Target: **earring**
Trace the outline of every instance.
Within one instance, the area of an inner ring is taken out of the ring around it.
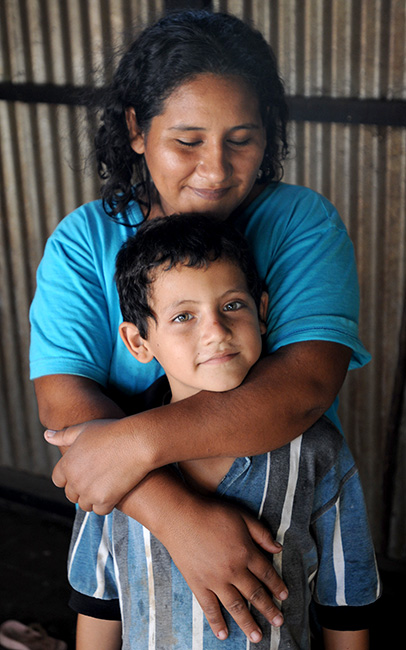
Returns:
[[[257,180],[260,180],[262,178],[263,174],[263,170],[260,168],[257,173]]]

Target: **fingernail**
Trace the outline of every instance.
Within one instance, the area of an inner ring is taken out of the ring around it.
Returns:
[[[54,430],[48,430],[50,429],[46,430],[44,434],[46,438],[52,438],[56,433],[56,431]]]
[[[227,631],[225,630],[220,630],[217,634],[217,638],[220,640],[225,640],[227,637]]]
[[[250,635],[250,640],[255,643],[259,642],[262,638],[262,634],[258,631],[253,631]]]
[[[283,622],[283,618],[281,615],[277,615],[271,622],[272,625],[276,627],[277,627],[281,626]]]
[[[286,591],[282,591],[279,595],[279,600],[283,600],[282,601],[288,598],[288,592]]]

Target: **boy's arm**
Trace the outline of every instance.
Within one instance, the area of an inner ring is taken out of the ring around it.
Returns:
[[[369,650],[369,630],[345,631],[339,631],[323,628],[324,650]]]
[[[88,650],[92,649],[103,650],[120,650],[121,646],[121,622],[117,621],[105,620],[91,617],[79,614],[77,619],[76,640],[76,650]]]
[[[256,455],[281,447],[302,433],[316,421],[332,404],[344,380],[352,351],[343,345],[326,341],[307,341],[286,346],[258,362],[241,386],[231,391],[220,393],[202,392],[188,399],[114,422],[104,423],[93,422],[59,432],[46,440],[58,445],[69,445],[78,438],[55,468],[53,476],[55,484],[66,489],[73,499],[80,497],[85,508],[103,514],[109,512],[149,471],[173,462],[207,457]],[[60,428],[60,423],[49,425],[47,419],[41,419],[50,428]],[[119,437],[121,442],[119,448],[116,443]]]

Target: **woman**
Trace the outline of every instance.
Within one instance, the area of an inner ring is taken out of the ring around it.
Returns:
[[[287,108],[273,53],[261,35],[230,15],[189,12],[171,15],[144,31],[122,59],[106,96],[96,146],[100,174],[105,181],[101,201],[82,206],[62,222],[49,241],[38,274],[38,288],[32,308],[32,370],[42,424],[54,430],[87,421],[105,419],[46,437],[55,444],[71,446],[54,470],[53,480],[84,510],[104,515],[120,502],[119,508],[145,525],[164,543],[202,606],[213,632],[220,636],[226,631],[219,600],[249,637],[261,633],[243,598],[250,602],[272,622],[279,617],[268,590],[283,600],[285,588],[252,540],[271,552],[276,550],[269,534],[254,520],[219,503],[192,494],[163,468],[171,462],[203,457],[255,455],[281,446],[301,434],[325,412],[337,423],[335,399],[350,363],[356,368],[369,359],[357,336],[358,292],[353,250],[344,226],[331,204],[312,191],[279,183],[282,162],[287,152],[286,130]],[[162,372],[158,366],[138,367],[118,339],[120,316],[113,278],[115,257],[122,243],[142,219],[188,211],[211,212],[232,220],[248,239],[271,300],[268,318],[267,353],[239,388],[225,394],[201,393],[184,401],[123,419],[125,396],[146,389]],[[230,525],[216,529],[216,512],[220,508]]]

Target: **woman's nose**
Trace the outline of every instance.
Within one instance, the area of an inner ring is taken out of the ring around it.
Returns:
[[[212,185],[217,185],[225,182],[232,174],[232,165],[227,154],[226,147],[222,144],[214,144],[212,145],[200,150],[201,157],[197,167],[198,174]]]

